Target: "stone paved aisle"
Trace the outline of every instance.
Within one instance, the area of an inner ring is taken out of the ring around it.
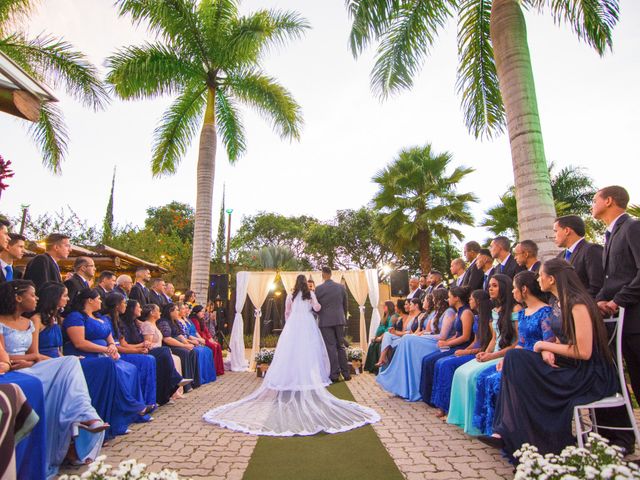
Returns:
[[[247,466],[257,440],[255,436],[236,433],[204,423],[200,417],[208,409],[240,398],[254,390],[261,380],[254,374],[227,372],[214,383],[199,388],[174,405],[161,407],[154,415],[155,419],[152,423],[132,425],[132,433],[114,439],[101,452],[107,456],[107,463],[115,466],[124,459],[134,458],[149,465],[155,472],[165,467],[177,470],[180,475],[197,479],[240,480]],[[409,479],[440,479],[483,478],[490,479],[513,478],[512,469],[496,451],[465,435],[462,431],[435,418],[431,409],[421,402],[411,403],[392,397],[377,386],[373,375],[356,375],[348,385],[357,401],[377,410],[383,417],[382,421],[373,427],[403,474]],[[80,473],[85,469],[67,468],[60,473]],[[350,454],[367,455],[356,448]]]

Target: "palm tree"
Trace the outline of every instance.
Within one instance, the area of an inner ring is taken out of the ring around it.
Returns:
[[[282,138],[297,139],[302,121],[300,109],[289,92],[260,69],[260,62],[268,48],[284,44],[287,39],[300,37],[309,25],[297,13],[261,10],[246,16],[239,16],[238,0],[118,0],[119,14],[131,16],[135,23],[146,21],[159,38],[158,42],[124,48],[108,58],[108,81],[120,98],[130,100],[170,95],[178,97],[165,113],[155,131],[152,158],[152,171],[155,176],[174,174],[196,131],[200,128],[199,153],[198,157],[196,213],[192,262],[191,287],[201,299],[206,297],[212,245],[212,201],[218,133],[233,165],[246,149],[244,130],[238,110],[239,103],[250,106],[272,121],[274,128]]]
[[[535,240],[540,247],[542,255],[548,255],[556,250],[549,236],[555,213],[544,148],[522,7],[541,11],[549,9],[556,22],[568,23],[576,34],[603,55],[612,43],[611,33],[618,19],[618,0],[569,0],[559,1],[537,0],[447,0],[427,1],[405,0],[346,0],[347,9],[353,21],[350,37],[351,50],[357,57],[372,41],[380,41],[372,74],[372,87],[383,97],[411,85],[438,33],[450,17],[457,13],[459,63],[456,88],[459,93],[467,127],[477,137],[489,137],[501,133],[506,125],[510,139],[520,237]]]
[[[266,246],[258,250],[251,251],[246,254],[252,260],[252,264],[256,267],[262,270],[297,270],[300,268],[300,264],[296,258],[294,253],[289,247],[274,245],[272,246]]]
[[[98,75],[97,70],[87,59],[85,55],[74,49],[72,45],[61,38],[41,34],[34,38],[30,38],[25,34],[17,30],[17,26],[27,18],[33,7],[34,0],[0,0],[0,51],[12,60],[34,78],[56,88],[62,88],[71,96],[85,105],[96,110],[103,108],[108,100],[108,95]],[[60,108],[52,103],[48,102],[40,106],[39,119],[30,126],[30,132],[41,151],[43,164],[55,173],[60,173],[62,161],[67,151],[68,135]]]
[[[427,146],[404,149],[392,163],[372,178],[379,188],[372,201],[374,206],[380,213],[376,228],[380,241],[394,250],[399,256],[410,250],[418,250],[420,258],[421,271],[429,271],[432,265],[431,248],[434,237],[447,238],[454,236],[462,240],[462,233],[451,224],[473,225],[473,218],[469,210],[469,203],[478,201],[473,193],[456,193],[457,184],[474,169],[460,166],[455,168],[450,174],[446,173],[453,157],[447,152],[438,154],[433,151],[431,145]]]
[[[592,179],[579,167],[568,166],[563,168],[558,172],[554,174],[554,164],[549,165],[549,173],[551,180],[551,187],[555,204],[555,209],[559,216],[573,214],[584,217],[590,237],[594,237],[600,233],[601,227],[591,219],[591,201],[597,190],[594,185]],[[515,240],[527,238],[518,234],[517,209],[514,189],[512,185],[500,198],[500,203],[487,210],[485,219],[479,225],[486,227],[496,235],[506,235]]]

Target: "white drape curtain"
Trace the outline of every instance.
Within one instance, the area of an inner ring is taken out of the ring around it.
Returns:
[[[276,272],[251,272],[250,274],[247,293],[255,309],[255,320],[251,356],[249,360],[249,369],[252,370],[256,368],[255,356],[259,349],[260,345],[261,310],[263,304],[269,292],[271,285],[274,281],[276,276]]]
[[[238,272],[236,280],[236,300],[235,309],[236,313],[234,319],[230,340],[230,365],[231,371],[246,371],[249,365],[245,357],[244,338],[243,339],[244,324],[242,315],[242,311],[246,300],[247,293],[250,276],[250,272]]]
[[[360,314],[359,325],[360,347],[365,354],[367,350],[367,339],[365,313],[365,304],[368,293],[368,284],[363,271],[355,270],[341,272],[349,289],[354,297],[359,306]]]
[[[279,272],[280,278],[283,284],[285,292],[287,296],[291,295],[292,291],[294,287],[297,276],[301,274],[305,276],[308,280],[310,277],[310,272],[304,272],[301,271],[297,272]]]
[[[379,304],[380,300],[379,301],[380,296],[378,278],[378,274],[376,269],[365,269],[365,275],[367,282],[369,298],[372,308],[372,312],[369,330],[368,340],[370,341],[374,336],[377,329],[381,321]]]

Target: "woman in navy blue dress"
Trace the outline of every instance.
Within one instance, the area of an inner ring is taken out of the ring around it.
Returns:
[[[111,333],[111,326],[108,320],[93,314],[100,310],[101,304],[100,296],[96,290],[87,288],[79,291],[76,295],[72,304],[72,311],[63,321],[63,331],[65,338],[63,349],[64,354],[91,357],[106,356],[111,360],[117,371],[117,379],[115,387],[115,399],[110,420],[111,430],[115,435],[128,433],[128,426],[134,422],[142,422],[151,420],[148,414],[155,406],[145,404],[142,394],[138,372],[135,366],[120,359],[116,344]]]
[[[181,362],[183,377],[193,379],[192,383],[184,387],[185,394],[193,388],[198,388],[201,384],[198,359],[198,355],[191,343],[187,342],[182,335],[182,331],[178,323],[179,311],[176,304],[171,303],[163,306],[161,317],[156,323],[157,329],[163,334],[162,342],[171,349],[171,352],[180,358]],[[150,315],[158,315],[159,312],[154,309],[149,310],[143,309],[141,320],[144,321]]]

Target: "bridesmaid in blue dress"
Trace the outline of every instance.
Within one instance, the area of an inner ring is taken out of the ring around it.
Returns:
[[[145,404],[157,407],[156,400],[156,360],[152,355],[148,355],[148,348],[142,343],[135,345],[131,345],[123,337],[120,327],[120,317],[125,313],[127,305],[125,297],[121,294],[116,292],[112,292],[106,295],[101,313],[103,319],[108,320],[111,327],[111,333],[114,340],[121,359],[135,366],[138,370],[143,399]]]
[[[466,433],[473,435],[482,434],[479,430],[473,426],[473,415],[475,410],[476,396],[476,386],[478,375],[486,369],[496,365],[506,352],[514,347],[517,340],[517,318],[520,307],[513,298],[511,277],[503,274],[495,274],[489,280],[489,295],[496,307],[492,310],[492,339],[486,350],[477,354],[475,359],[464,364],[455,371],[452,383],[451,394],[447,422],[462,427]]]
[[[436,364],[434,374],[432,394],[430,404],[438,409],[436,413],[436,417],[443,417],[448,413],[453,377],[457,368],[474,359],[477,354],[486,350],[492,340],[491,327],[491,312],[493,304],[487,292],[481,289],[473,291],[469,303],[471,310],[475,313],[474,320],[474,341],[468,348],[456,350],[453,356],[440,359]]]
[[[403,303],[402,312],[398,321],[394,326],[384,333],[381,343],[381,353],[380,358],[376,365],[379,368],[386,364],[391,349],[396,348],[400,340],[403,336],[411,333],[416,320],[421,310],[420,300],[416,299],[398,300],[398,304]]]
[[[45,417],[42,421],[46,423],[46,452],[47,478],[53,478],[57,473],[60,465],[66,457],[73,462],[79,464],[91,461],[97,457],[104,439],[104,431],[110,426],[104,423],[92,406],[84,377],[78,359],[72,357],[52,359],[38,353],[37,347],[38,333],[32,321],[23,315],[36,309],[37,299],[34,285],[31,281],[15,280],[0,285],[0,341],[11,358],[12,368],[26,374],[35,377],[42,382],[45,402]]]
[[[115,395],[110,419],[111,431],[114,435],[128,434],[128,426],[134,422],[143,422],[152,420],[148,414],[155,406],[145,404],[142,395],[138,373],[134,365],[121,360],[114,340],[111,333],[111,327],[108,320],[96,317],[93,312],[99,311],[101,306],[101,300],[97,290],[88,288],[79,291],[76,295],[72,304],[72,312],[63,320],[63,332],[65,339],[63,350],[64,354],[91,357],[106,356],[111,360],[117,371],[117,379],[115,387]]]
[[[571,431],[574,405],[589,403],[614,394],[620,391],[614,362],[609,348],[607,334],[600,312],[572,266],[562,259],[552,259],[545,262],[540,270],[539,282],[542,290],[550,293],[557,299],[560,306],[560,319],[553,315],[551,323],[557,342],[538,341],[532,350],[516,349],[506,354],[503,369],[502,384],[493,427],[494,433],[492,437],[479,437],[482,441],[503,449],[510,455],[524,443],[535,445],[541,454],[558,453],[565,447],[576,442]]]
[[[216,372],[213,353],[209,348],[205,346],[205,342],[197,332],[194,324],[189,320],[187,316],[190,310],[187,305],[179,304],[178,307],[179,314],[177,321],[182,331],[182,335],[186,341],[194,346],[194,350],[198,356],[198,360],[200,379],[202,385],[216,380]]]
[[[454,325],[454,334],[451,338],[437,341],[437,350],[423,357],[421,365],[420,391],[421,397],[425,402],[429,402],[431,398],[433,385],[434,372],[435,366],[437,361],[446,357],[451,356],[458,350],[465,349],[470,345],[473,334],[474,316],[468,305],[469,297],[469,290],[465,287],[455,286],[450,288],[448,295],[448,302],[450,307],[456,310],[456,315]]]
[[[420,334],[404,335],[399,343],[396,351],[391,361],[386,368],[379,373],[376,380],[385,390],[410,401],[416,401],[420,399],[420,368],[423,357],[437,350],[437,341],[446,339],[444,329],[440,335],[427,334],[424,330]],[[453,322],[444,318],[448,316],[455,318],[455,311],[445,302],[440,301],[437,305],[440,316],[438,321],[440,325],[451,323]],[[439,289],[437,295],[447,299],[447,290]]]
[[[518,312],[518,332],[519,340],[515,348],[532,350],[536,342],[542,340],[551,342],[555,340],[551,325],[551,308],[548,304],[548,295],[541,291],[535,272],[526,270],[515,275],[513,282],[513,294],[515,301],[527,307]],[[491,435],[496,403],[500,389],[503,359],[501,359],[496,366],[486,370],[479,375],[476,388],[476,402],[473,420],[474,426],[487,435]]]

